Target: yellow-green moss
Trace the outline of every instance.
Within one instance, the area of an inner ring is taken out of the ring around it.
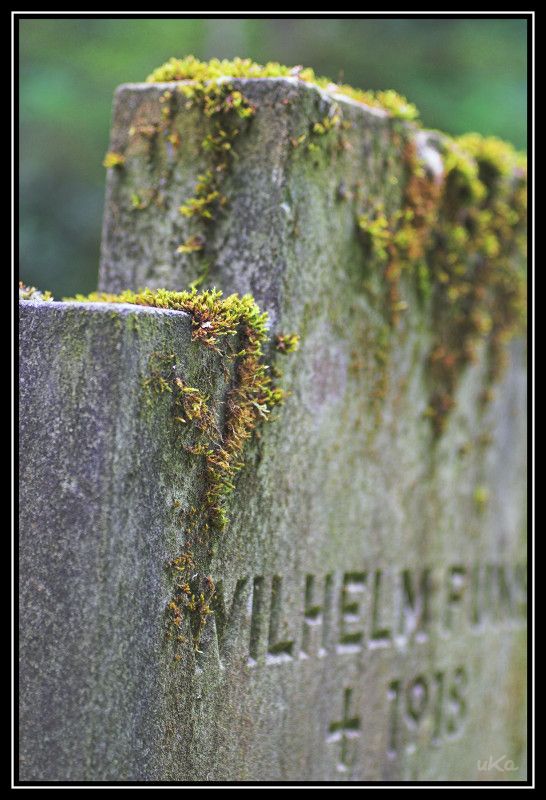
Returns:
[[[105,156],[103,162],[103,166],[107,168],[120,167],[125,163],[125,157],[121,154],[116,152],[110,151]]]
[[[34,287],[26,286],[21,280],[19,283],[19,299],[24,300],[29,300],[52,301],[53,297],[52,293],[48,291],[41,292]]]
[[[478,344],[486,344],[488,354],[488,385],[481,398],[485,401],[491,397],[490,385],[499,377],[506,357],[506,344],[513,335],[524,329],[526,304],[526,164],[524,155],[516,152],[510,145],[495,138],[469,134],[455,139],[445,139],[443,145],[444,176],[428,175],[409,136],[404,147],[406,181],[402,208],[387,217],[382,206],[357,214],[356,221],[368,257],[382,273],[386,315],[394,329],[408,306],[400,292],[401,278],[405,274],[414,282],[420,295],[431,304],[433,342],[427,363],[431,389],[428,413],[436,434],[442,434],[450,411],[455,403],[455,392],[463,369],[476,358]]]
[[[295,78],[305,83],[314,85],[331,94],[340,94],[367,105],[382,109],[391,116],[404,119],[417,119],[418,110],[402,96],[392,90],[372,92],[354,88],[348,85],[334,83],[329,78],[317,76],[312,69],[299,66],[290,67],[274,62],[269,62],[263,65],[248,59],[237,58],[230,60],[213,59],[204,63],[191,55],[182,59],[172,58],[164,64],[153,71],[147,78],[148,82],[190,81],[201,85],[227,78],[273,78],[280,77]]]
[[[192,339],[222,355],[233,366],[234,378],[225,403],[227,414],[220,431],[219,416],[212,407],[211,398],[198,387],[189,385],[180,375],[175,352],[153,352],[149,358],[148,373],[142,382],[152,404],[162,395],[170,396],[173,424],[182,431],[192,425],[196,434],[190,444],[184,443],[185,450],[204,460],[206,480],[200,512],[194,507],[180,512],[180,502],[176,499],[172,507],[183,522],[185,550],[169,564],[173,590],[166,608],[167,638],[174,643],[174,659],[180,660],[182,646],[188,642],[182,628],[186,619],[189,623],[192,647],[198,652],[201,636],[211,609],[215,588],[211,578],[202,576],[196,568],[191,543],[196,539],[202,543],[212,528],[222,529],[226,525],[228,499],[235,487],[234,479],[244,465],[244,449],[257,425],[269,419],[271,410],[283,401],[284,391],[273,385],[264,356],[267,335],[266,326],[267,314],[261,312],[250,295],[223,297],[221,292],[214,290],[199,293],[195,290],[179,292],[163,290],[126,291],[119,294],[96,292],[86,296],[76,295],[74,301],[123,303],[182,311],[190,315],[192,323]],[[299,338],[296,334],[278,335],[275,344],[280,351],[288,353],[297,349]],[[226,340],[236,337],[236,349],[225,347]]]
[[[169,563],[173,584],[173,595],[167,606],[167,639],[174,639],[175,647],[175,660],[180,660],[181,656],[180,651],[182,645],[187,644],[185,634],[181,632],[184,620],[189,619],[191,640],[195,651],[199,652],[200,641],[208,616],[212,613],[211,602],[216,590],[211,576],[199,581],[199,588],[194,581],[199,576],[192,551],[185,551]]]
[[[166,636],[174,645],[174,660],[180,660],[182,647],[188,643],[182,624],[188,620],[192,647],[198,653],[201,638],[211,607],[215,587],[211,578],[202,576],[196,568],[193,553],[187,545],[195,539],[204,541],[211,528],[221,529],[226,525],[228,500],[235,487],[234,481],[237,474],[244,466],[244,449],[257,425],[269,419],[272,408],[283,401],[284,392],[273,385],[264,356],[264,348],[267,342],[266,313],[262,313],[250,295],[223,297],[221,292],[214,290],[199,293],[193,290],[179,292],[163,290],[126,291],[117,295],[98,292],[85,296],[75,296],[76,301],[123,303],[182,311],[190,315],[192,322],[192,339],[220,354],[233,365],[234,379],[225,402],[227,414],[221,431],[209,396],[197,387],[188,385],[178,373],[176,354],[155,352],[150,355],[147,376],[142,383],[153,399],[165,394],[171,396],[173,424],[182,430],[193,425],[197,435],[190,444],[185,444],[185,450],[204,460],[206,480],[201,511],[193,507],[182,512],[186,545],[183,553],[170,562],[169,569],[173,588],[171,598],[166,607]],[[296,349],[298,338],[295,333],[286,337],[286,353]],[[237,350],[225,347],[226,340],[237,336]],[[172,508],[178,512],[181,503],[175,501]]]
[[[148,289],[141,292],[124,291],[118,295],[96,292],[86,296],[77,295],[74,299],[78,301],[127,303],[183,311],[192,317],[192,339],[227,357],[221,348],[226,337],[239,336],[241,348],[229,356],[234,361],[235,379],[226,403],[229,412],[222,432],[217,430],[207,404],[208,400],[197,388],[188,386],[170,370],[164,370],[155,361],[150,369],[149,384],[157,393],[170,392],[175,399],[174,418],[178,424],[195,421],[203,434],[200,441],[191,447],[192,454],[205,458],[207,483],[204,501],[208,517],[205,523],[222,529],[227,521],[226,507],[228,498],[234,488],[234,478],[244,465],[243,454],[244,447],[258,424],[268,419],[272,408],[283,401],[283,391],[273,386],[268,367],[264,359],[264,346],[267,340],[266,324],[267,313],[261,313],[251,295],[223,297],[221,291],[213,290],[198,293],[196,289],[180,292]],[[288,337],[287,348],[294,350],[296,345],[296,335]]]
[[[180,84],[179,93],[183,95],[186,109],[196,105],[209,120],[209,131],[201,143],[201,151],[206,162],[206,169],[198,176],[193,195],[182,202],[179,208],[181,215],[192,220],[193,228],[203,222],[210,224],[216,217],[217,212],[227,204],[227,197],[222,191],[222,186],[230,170],[234,152],[233,146],[235,140],[241,133],[246,120],[255,113],[255,108],[244,96],[227,82],[215,83],[194,82],[193,84]],[[177,253],[200,253],[206,248],[206,238],[198,228],[192,231],[185,241],[176,249]],[[164,92],[168,96],[171,113],[173,108],[171,92]],[[202,270],[202,276],[206,275],[207,270]]]
[[[489,492],[488,488],[482,485],[475,486],[475,489],[473,495],[474,504],[477,512],[481,514],[485,511],[489,501]]]
[[[298,334],[279,334],[276,338],[275,346],[278,351],[285,354],[293,352],[297,350],[299,346],[300,338]]]
[[[150,393],[151,397],[148,397],[150,406],[155,396],[173,392],[169,372],[172,368],[173,363],[176,359],[175,353],[164,353],[156,351],[152,353],[149,359],[148,368],[149,371],[147,377],[143,379],[142,383],[143,387]],[[167,371],[168,377],[163,374]],[[77,299],[81,299],[80,295]]]
[[[491,395],[490,386],[500,374],[505,358],[506,342],[525,325],[525,271],[526,157],[496,138],[470,134],[454,139],[443,138],[443,176],[431,176],[419,159],[414,141],[414,127],[395,122],[392,127],[392,153],[402,151],[406,168],[402,207],[393,213],[380,206],[356,210],[356,225],[368,259],[381,276],[385,318],[393,331],[408,308],[408,299],[402,296],[403,277],[413,281],[420,300],[430,304],[432,344],[427,363],[430,391],[428,414],[437,435],[442,432],[455,401],[455,394],[462,371],[476,356],[479,344],[485,343],[489,359],[488,384],[481,398],[485,402]],[[190,55],[183,59],[171,59],[148,77],[151,82],[178,81],[176,90],[170,88],[162,94],[164,122],[176,147],[176,133],[168,128],[181,96],[186,107],[198,107],[207,118],[207,134],[200,144],[205,164],[192,196],[179,204],[180,214],[190,221],[191,229],[175,251],[202,261],[194,287],[206,280],[210,266],[205,232],[228,201],[222,188],[234,157],[233,144],[257,109],[234,87],[231,79],[286,77],[319,87],[334,96],[343,95],[384,110],[392,116],[413,120],[417,115],[414,107],[393,91],[370,93],[333,83],[302,67],[287,67],[274,62],[261,65],[246,59],[200,61]],[[344,125],[334,102],[331,114],[309,124],[308,129],[290,139],[295,149],[304,144],[311,150],[319,150],[318,142],[328,142],[330,132]],[[133,194],[133,208],[142,209],[157,198]],[[386,371],[384,353],[391,349],[389,344],[380,347],[382,368]],[[157,127],[139,133],[155,137]],[[377,383],[384,395],[386,383],[383,379]],[[346,188],[338,196],[348,198]]]
[[[435,385],[431,398],[431,409],[437,433],[443,430],[447,414],[454,404],[454,394],[462,369],[476,358],[478,344],[483,343],[487,348],[489,385],[499,377],[506,359],[506,344],[515,334],[524,330],[526,309],[526,171],[524,157],[499,140],[470,134],[447,144],[445,188],[439,208],[428,261],[434,287],[432,305],[435,338],[429,359],[429,369]],[[487,388],[482,399],[490,398],[491,392]]]

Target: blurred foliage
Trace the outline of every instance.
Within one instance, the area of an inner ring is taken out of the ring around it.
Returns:
[[[260,62],[274,60],[287,64],[311,66],[319,74],[366,89],[396,89],[419,107],[423,125],[456,134],[472,131],[500,136],[524,149],[526,140],[526,21],[509,19],[227,19],[27,19],[20,20],[20,275],[28,283],[52,290],[57,297],[96,289],[105,173],[102,161],[107,150],[113,90],[119,83],[141,81],[155,68],[172,56],[181,57],[191,53],[200,58],[245,56]]]

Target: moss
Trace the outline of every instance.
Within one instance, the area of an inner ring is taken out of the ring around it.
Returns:
[[[455,404],[455,394],[463,369],[476,358],[479,345],[485,344],[488,354],[488,386],[482,394],[483,403],[491,396],[490,386],[500,375],[506,360],[506,344],[513,335],[524,330],[526,301],[525,257],[526,207],[526,180],[525,157],[498,139],[471,134],[452,140],[444,140],[444,174],[442,178],[429,175],[417,155],[415,146],[407,134],[404,149],[406,175],[403,206],[388,217],[382,206],[356,214],[356,223],[368,260],[382,273],[385,315],[394,329],[409,304],[401,296],[401,279],[404,274],[412,281],[421,299],[431,304],[433,342],[427,363],[431,393],[427,415],[431,420],[435,434],[440,435]]]
[[[386,262],[388,259],[388,246],[392,239],[392,232],[391,228],[392,224],[383,213],[382,206],[377,206],[373,212],[364,214],[357,215],[357,222],[361,235],[362,241],[370,256],[380,262]]]
[[[197,387],[193,387],[186,385],[182,378],[175,378],[176,394],[176,403],[178,414],[174,416],[175,423],[186,424],[193,421],[199,429],[204,432],[210,437],[219,435],[214,422],[214,418],[209,405],[209,396],[201,392]]]
[[[339,113],[335,113],[330,116],[325,116],[320,122],[314,123],[312,130],[315,135],[323,136],[329,132],[338,128],[341,123],[341,117]]]
[[[497,140],[472,134],[447,144],[445,189],[440,204],[428,261],[433,283],[432,305],[434,340],[429,359],[429,373],[432,379],[431,411],[436,433],[442,433],[449,411],[455,404],[454,396],[462,370],[476,359],[478,347],[483,344],[488,354],[488,384],[482,398],[491,397],[490,385],[499,378],[506,361],[506,344],[516,334],[524,331],[526,306],[526,175],[523,158],[508,145]]]
[[[185,619],[189,620],[191,637],[194,650],[199,653],[200,640],[209,615],[212,613],[211,602],[215,592],[215,585],[210,576],[196,582],[198,575],[192,551],[185,551],[170,562],[170,570],[173,583],[173,595],[167,606],[167,638],[175,641],[175,660],[180,660],[180,645],[186,644],[186,637],[181,631]]]
[[[197,252],[201,251],[204,247],[206,243],[205,239],[202,236],[196,235],[187,238],[184,243],[177,248],[177,252],[182,253],[190,253]]]
[[[130,197],[131,205],[131,209],[137,211],[141,211],[149,207],[153,202],[160,206],[158,191],[155,187],[151,189],[143,189],[138,192],[133,192]]]
[[[123,303],[182,311],[190,315],[192,322],[192,339],[222,356],[226,366],[233,366],[234,378],[225,403],[227,413],[221,429],[218,422],[220,415],[212,406],[210,397],[199,388],[188,384],[181,376],[175,353],[154,351],[149,358],[148,373],[143,382],[148,404],[152,406],[163,396],[171,402],[171,414],[175,430],[184,431],[192,427],[195,433],[190,442],[185,437],[183,446],[185,451],[205,461],[205,483],[200,511],[193,507],[185,511],[177,499],[172,504],[172,509],[183,524],[186,542],[206,541],[211,530],[222,530],[226,525],[229,498],[235,487],[235,477],[244,466],[244,449],[259,424],[270,419],[270,411],[284,400],[284,390],[274,386],[264,352],[267,341],[267,314],[261,312],[250,295],[223,297],[221,292],[214,290],[199,293],[193,290],[180,292],[162,290],[126,291],[118,295],[96,292],[86,296],[78,295],[73,299],[80,302],[102,302]],[[187,546],[169,565],[173,593],[166,609],[167,638],[174,642],[174,659],[181,660],[180,647],[188,642],[182,630],[185,619],[189,621],[193,648],[198,652],[200,640],[208,617],[212,611],[210,604],[216,590],[210,576],[204,577],[197,571],[193,553]],[[293,352],[297,347],[299,337],[295,334],[277,337],[277,347],[282,352]],[[229,346],[228,341],[236,342],[237,350]]]
[[[431,175],[419,158],[414,141],[414,129],[399,120],[415,119],[415,109],[394,92],[370,93],[334,84],[301,67],[289,68],[273,62],[261,65],[246,59],[202,62],[189,55],[186,59],[172,59],[150,75],[148,81],[179,81],[177,88],[167,90],[161,95],[163,122],[158,126],[144,126],[132,133],[153,139],[162,128],[176,148],[180,143],[170,125],[181,98],[186,107],[197,107],[207,119],[207,132],[200,145],[205,167],[199,176],[193,194],[178,207],[193,227],[175,251],[201,263],[193,288],[208,278],[210,263],[207,253],[208,228],[228,202],[224,185],[234,157],[234,142],[257,110],[229,79],[286,77],[314,85],[336,96],[341,95],[381,108],[396,119],[390,123],[392,140],[391,157],[402,150],[406,174],[390,176],[390,183],[401,186],[402,206],[392,212],[392,207],[357,208],[361,192],[352,193],[340,185],[337,198],[355,200],[357,230],[369,264],[367,285],[377,292],[389,327],[394,331],[410,306],[402,291],[403,284],[412,282],[421,303],[430,305],[432,343],[426,364],[430,389],[428,413],[436,435],[442,434],[451,411],[462,372],[476,357],[480,345],[485,344],[488,357],[488,381],[480,400],[485,403],[492,396],[491,385],[500,375],[506,359],[506,342],[525,326],[525,259],[526,158],[498,139],[471,134],[443,141],[443,176]],[[326,156],[332,131],[340,132],[335,140],[339,146],[345,124],[335,101],[330,114],[308,124],[307,129],[291,139],[292,146]],[[381,364],[381,380],[377,380],[377,399],[383,398],[387,389],[387,363],[392,341],[377,344],[377,359]],[[131,201],[136,210],[159,200],[155,190],[147,195],[137,191]],[[298,235],[297,218],[292,235]]]
[[[192,339],[222,355],[234,368],[235,377],[225,403],[227,415],[221,430],[218,423],[219,415],[212,405],[210,396],[197,387],[189,385],[181,376],[175,352],[153,352],[149,358],[148,373],[143,382],[149,404],[154,405],[161,396],[167,398],[171,404],[171,415],[175,428],[184,431],[192,427],[196,433],[190,441],[185,436],[183,448],[195,456],[204,459],[206,480],[200,512],[194,506],[185,512],[179,500],[172,502],[172,509],[183,524],[185,542],[205,541],[211,529],[222,529],[227,521],[227,503],[234,486],[234,478],[244,465],[244,448],[257,425],[269,418],[271,409],[283,401],[284,392],[273,385],[264,356],[266,340],[266,313],[261,313],[250,296],[223,298],[220,292],[178,292],[145,290],[137,293],[129,291],[116,295],[95,292],[88,296],[77,296],[75,300],[89,302],[121,302],[183,311],[191,315],[192,323]],[[192,552],[187,543],[184,551],[169,564],[172,594],[166,608],[167,638],[174,643],[174,659],[181,660],[181,647],[189,641],[183,629],[185,620],[189,621],[192,647],[198,653],[201,638],[211,607],[215,589],[212,578],[200,575]],[[277,337],[276,343],[281,352],[293,352],[297,347],[299,336],[291,334]],[[237,351],[225,345],[230,340],[237,342]]]
[[[233,145],[236,138],[241,134],[243,121],[251,117],[257,109],[239,92],[228,83],[210,84],[197,83],[191,86],[184,84],[178,89],[185,99],[185,107],[188,109],[196,105],[209,120],[209,131],[201,143],[201,150],[208,162],[207,170],[198,177],[194,196],[181,205],[180,212],[185,216],[200,216],[207,220],[212,220],[214,216],[214,208],[225,204],[226,199],[221,192],[221,187],[229,171],[234,154]]]
[[[334,83],[329,78],[316,76],[312,69],[299,66],[293,67],[284,66],[276,62],[269,62],[264,65],[245,59],[222,60],[214,59],[208,62],[202,62],[190,55],[182,59],[171,58],[164,64],[153,71],[147,78],[147,82],[160,82],[183,81],[193,82],[202,87],[212,82],[227,78],[275,78],[280,77],[295,78],[307,84],[316,86],[330,94],[343,95],[363,104],[384,110],[389,116],[409,120],[418,118],[418,110],[402,96],[391,90],[374,92],[357,89],[347,85]]]
[[[201,142],[200,147],[206,166],[198,178],[193,195],[186,199],[179,207],[180,214],[192,221],[192,228],[187,238],[175,251],[180,254],[196,253],[205,254],[207,237],[203,235],[201,222],[209,225],[215,220],[219,211],[227,204],[228,200],[222,189],[231,167],[232,161],[235,156],[234,142],[241,133],[246,120],[255,113],[255,107],[238,91],[234,90],[230,83],[212,84],[196,82],[192,85],[182,84],[179,88],[178,96],[182,95],[186,109],[198,107],[208,120],[208,132]],[[169,122],[174,114],[174,93],[166,92],[162,97],[168,96]],[[194,285],[201,284],[208,274],[208,269],[204,267]]]
[[[334,102],[330,106],[329,113],[317,121],[309,123],[303,132],[295,136],[290,137],[291,146],[296,150],[305,144],[304,150],[311,155],[318,155],[322,150],[329,164],[334,149],[343,149],[343,143],[341,133],[345,126],[342,116],[342,112],[338,104]],[[321,162],[315,160],[315,166],[320,166]],[[335,137],[331,135],[338,133]]]
[[[121,167],[125,162],[125,157],[121,154],[116,152],[110,151],[105,156],[103,162],[103,166],[107,168]]]
[[[142,382],[143,388],[149,392],[148,401],[148,405],[153,405],[154,399],[159,395],[166,393],[172,394],[173,390],[169,379],[171,373],[172,365],[176,360],[176,355],[173,353],[167,354],[157,351],[152,353],[149,359],[148,366],[149,372],[147,377]]]
[[[476,510],[480,514],[484,513],[489,501],[489,492],[486,486],[478,485],[474,491],[473,498]]]
[[[294,352],[298,349],[300,338],[298,334],[281,334],[276,337],[275,346],[278,351],[285,354]]]
[[[267,314],[260,312],[251,295],[223,297],[221,292],[213,290],[200,293],[194,290],[179,292],[161,290],[127,291],[117,295],[97,292],[87,296],[75,296],[77,301],[127,303],[183,311],[189,314],[192,320],[192,339],[219,353],[234,365],[235,379],[226,402],[228,413],[222,432],[217,429],[206,397],[198,388],[187,386],[172,368],[173,354],[153,354],[145,386],[157,395],[167,392],[173,396],[173,417],[177,424],[195,423],[203,436],[192,446],[189,451],[205,460],[207,478],[204,499],[206,514],[205,525],[222,529],[227,521],[227,501],[233,490],[235,477],[244,465],[243,454],[244,448],[258,424],[269,419],[272,408],[282,402],[284,394],[282,390],[273,386],[268,364],[264,361],[264,347],[267,340],[266,324]],[[239,336],[241,348],[234,352],[225,346],[226,338]],[[286,352],[296,349],[298,337],[293,333],[286,339]]]
[[[19,300],[25,300],[44,301],[48,302],[53,300],[53,294],[49,291],[40,291],[33,287],[26,286],[23,282],[19,281]]]
[[[415,278],[421,296],[430,295],[430,277],[425,258],[441,190],[440,184],[429,179],[417,157],[415,147],[411,141],[407,141],[403,149],[407,175],[402,208],[387,217],[382,206],[378,206],[371,212],[357,214],[357,223],[361,239],[368,256],[383,271],[385,298],[385,310],[392,325],[396,326],[402,313],[408,308],[407,303],[400,297],[400,281],[403,273],[411,273]]]

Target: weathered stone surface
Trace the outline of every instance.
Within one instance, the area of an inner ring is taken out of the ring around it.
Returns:
[[[354,205],[358,199],[368,205],[383,203],[387,211],[399,207],[405,167],[392,141],[393,122],[384,112],[339,99],[339,103],[319,90],[290,79],[244,80],[230,82],[260,109],[250,123],[241,121],[239,127],[248,129],[233,142],[237,151],[221,189],[229,203],[212,222],[198,228],[207,240],[206,257],[176,253],[176,249],[196,227],[195,220],[182,217],[178,207],[193,194],[195,185],[210,161],[200,146],[211,125],[197,107],[187,110],[176,84],[128,84],[117,88],[110,150],[126,154],[124,168],[108,172],[99,289],[112,292],[145,286],[173,289],[184,288],[201,274],[204,260],[211,265],[206,285],[216,285],[226,292],[252,293],[259,305],[270,312],[274,325],[280,312],[283,322],[299,323],[301,310],[316,299],[317,291],[330,291],[336,282],[347,283],[352,271],[360,272],[362,257],[355,239]],[[332,113],[342,105],[345,122],[353,126],[344,130],[344,147],[320,147],[322,137],[312,133],[312,125]],[[178,133],[181,143],[177,151],[162,134],[152,140],[136,132],[162,123],[162,97],[168,90],[174,94],[177,109],[169,129]],[[136,194],[147,202],[155,191],[160,196],[160,209],[153,200],[145,209],[135,209],[130,199]],[[296,139],[304,133],[308,138],[299,146]],[[318,148],[309,152],[308,143]],[[438,160],[435,150],[430,158]]]
[[[170,439],[168,402],[143,410],[141,379],[152,351],[175,348],[189,373],[189,327],[182,315],[123,307],[88,307],[24,303],[22,310],[21,454],[22,694],[22,779],[205,780],[480,778],[476,760],[506,754],[523,770],[523,566],[522,471],[524,446],[521,349],[487,417],[478,423],[474,412],[478,373],[469,375],[449,435],[435,451],[416,412],[423,408],[418,361],[400,357],[394,384],[409,384],[403,399],[394,394],[375,442],[365,445],[367,421],[358,410],[363,400],[355,385],[338,394],[339,378],[350,383],[340,340],[308,341],[287,368],[293,393],[276,424],[268,427],[239,483],[232,521],[203,570],[222,588],[229,617],[219,655],[215,639],[220,625],[209,620],[201,655],[176,663],[164,638],[169,587],[164,567],[180,546],[170,503],[191,493],[198,476]],[[430,568],[430,621],[423,620],[417,586]],[[344,747],[343,730],[330,728],[342,716],[345,697],[354,723]],[[477,483],[491,488],[489,507],[480,513],[473,499]],[[404,588],[414,582],[416,612],[403,608]],[[484,449],[480,438],[488,430],[495,443]],[[457,676],[466,683],[457,696]]]
[[[200,500],[201,466],[176,442],[168,392],[148,406],[144,380],[154,353],[173,353],[183,379],[221,399],[229,382],[216,355],[191,342],[191,325],[186,315],[127,306],[21,303],[22,604],[22,778],[38,780],[442,780],[521,779],[525,774],[525,370],[523,342],[512,343],[510,366],[489,405],[478,402],[487,381],[484,357],[465,370],[443,436],[435,437],[425,413],[430,399],[426,367],[432,336],[427,309],[407,290],[408,308],[394,332],[387,364],[382,369],[380,343],[385,324],[355,231],[353,195],[369,205],[382,201],[387,211],[399,208],[404,164],[393,146],[393,120],[344,102],[344,118],[359,123],[347,131],[344,151],[304,151],[289,142],[328,113],[329,98],[316,90],[284,80],[236,82],[260,107],[224,185],[230,204],[207,230],[208,282],[228,291],[251,291],[270,314],[274,331],[300,333],[301,348],[288,358],[278,357],[290,396],[249,447],[244,470],[239,474],[226,531],[205,536],[197,556],[196,573],[212,577],[217,590],[197,653],[189,642],[175,661],[164,614],[172,592],[167,565],[187,545],[172,501],[187,507]],[[111,291],[144,285],[182,288],[202,270],[200,257],[173,254],[191,232],[178,211],[201,169],[199,147],[204,131],[198,113],[180,111],[175,123],[184,143],[162,188],[164,205],[131,211],[131,194],[159,180],[170,152],[161,141],[150,158],[149,143],[128,139],[128,129],[160,118],[162,85],[122,87],[118,94],[111,150],[131,154],[122,170],[109,173],[100,287]],[[491,756],[506,768],[479,769]],[[428,152],[432,176],[436,150]]]
[[[202,383],[206,373],[209,390],[214,395],[213,377],[218,371],[217,387],[222,392],[223,372],[210,366],[215,357],[191,344],[191,323],[186,314],[125,306],[22,302],[20,310],[21,358],[20,392],[21,582],[21,779],[39,780],[149,779],[161,777],[160,756],[175,713],[169,707],[176,687],[166,687],[173,654],[166,655],[164,618],[170,590],[165,566],[176,551],[172,504],[175,494],[191,497],[197,481],[193,460],[173,442],[169,397],[154,398],[141,383],[149,376],[149,361],[155,352],[179,354],[178,365],[187,379]],[[184,678],[175,690],[182,691]]]

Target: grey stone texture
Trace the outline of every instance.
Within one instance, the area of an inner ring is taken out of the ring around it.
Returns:
[[[369,205],[399,206],[403,164],[392,143],[392,119],[341,100],[344,118],[352,121],[343,151],[293,147],[290,141],[328,113],[332,100],[318,90],[285,80],[235,82],[261,109],[237,144],[238,156],[224,186],[230,202],[206,232],[210,271],[205,285],[252,294],[271,315],[271,332],[299,332],[302,344],[296,354],[275,357],[288,398],[248,447],[224,532],[211,534],[199,551],[196,572],[213,578],[217,590],[198,653],[188,643],[178,661],[166,636],[166,611],[172,592],[167,564],[184,550],[184,535],[173,506],[199,502],[203,467],[176,440],[169,393],[151,398],[144,384],[153,353],[173,353],[183,380],[221,400],[230,384],[218,356],[192,341],[188,315],[128,305],[20,302],[21,315],[21,776],[22,780],[153,781],[305,781],[512,780],[525,778],[525,605],[526,389],[524,342],[512,342],[510,364],[488,406],[479,403],[487,368],[483,357],[464,372],[444,435],[435,440],[426,413],[429,394],[425,368],[431,340],[428,311],[410,295],[383,373],[374,358],[384,324],[355,232],[353,194]],[[202,168],[199,144],[204,134],[199,113],[181,109],[174,121],[183,143],[176,156],[160,143],[153,155],[127,131],[159,117],[162,85],[127,85],[117,91],[110,150],[127,153],[124,170],[109,170],[100,284],[107,291],[148,286],[184,289],[202,270],[201,256],[173,253],[192,231],[178,211]],[[160,206],[131,210],[130,195],[159,180],[168,159],[173,159]],[[430,144],[431,172],[438,156]]]

